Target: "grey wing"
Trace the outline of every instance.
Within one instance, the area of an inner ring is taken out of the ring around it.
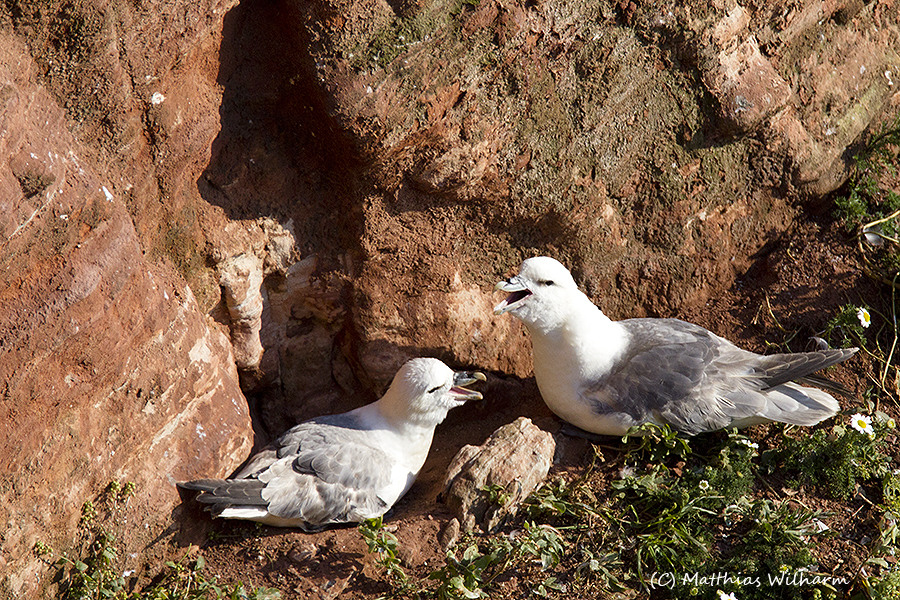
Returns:
[[[356,522],[385,513],[390,507],[377,493],[390,485],[392,461],[384,451],[369,444],[363,431],[338,427],[312,422],[296,427],[279,440],[278,459],[257,477],[266,484],[261,494],[267,500],[269,513],[287,519],[299,519],[315,527],[333,523]]]
[[[699,326],[673,319],[632,319],[623,322],[630,335],[629,348],[613,372],[585,390],[585,397],[591,399],[597,412],[620,412],[629,415],[635,424],[649,422],[667,423],[677,430],[690,435],[725,427],[735,420],[757,414],[766,401],[757,394],[742,396],[736,400],[725,397],[725,392],[735,386],[740,378],[749,371],[754,354],[744,351]]]
[[[246,464],[234,477],[234,479],[240,479],[255,478],[258,474],[266,469],[278,459],[277,452],[274,446],[268,446],[253,456]]]
[[[339,427],[350,429],[360,429],[354,417],[344,414],[338,414],[319,417],[306,421],[295,426],[284,433],[280,437],[249,459],[237,474],[232,478],[237,479],[255,478],[282,457],[298,453],[301,442],[305,440],[308,447],[323,443],[320,430],[322,425]]]

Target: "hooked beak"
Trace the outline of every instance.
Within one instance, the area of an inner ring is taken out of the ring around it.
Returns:
[[[508,297],[494,308],[493,312],[496,315],[502,314],[515,308],[523,301],[531,295],[532,293],[517,275],[505,280],[497,283],[495,289],[509,293]]]
[[[482,393],[476,391],[470,390],[464,387],[477,381],[486,381],[486,376],[479,372],[454,372],[454,378],[453,385],[449,391],[450,396],[462,403],[474,399],[483,399]]]

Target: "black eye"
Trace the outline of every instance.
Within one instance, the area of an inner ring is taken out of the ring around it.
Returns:
[[[542,280],[538,282],[541,285],[548,286],[552,286],[556,283],[552,280]]]
[[[433,388],[429,390],[428,389],[428,393],[433,393],[438,390],[441,389],[442,386],[437,386]]]

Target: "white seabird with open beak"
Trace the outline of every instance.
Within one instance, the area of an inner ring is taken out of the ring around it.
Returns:
[[[201,491],[196,500],[210,505],[211,512],[217,517],[258,521],[270,525],[301,528],[307,531],[317,531],[330,524],[353,523],[383,515],[407,492],[426,460],[436,426],[446,418],[449,410],[471,399],[482,399],[482,394],[462,387],[486,378],[479,372],[455,372],[438,359],[418,358],[406,362],[397,373],[386,393],[378,401],[345,413],[315,418],[300,424],[286,432],[270,447],[253,457],[247,466],[232,479],[205,479],[177,483],[182,488]]]
[[[595,434],[622,435],[630,428],[647,422],[666,424],[687,435],[731,427],[741,427],[773,421],[810,426],[834,415],[841,407],[829,393],[800,383],[816,385],[833,391],[842,389],[840,385],[812,373],[852,357],[857,348],[768,355],[760,355],[743,349],[699,326],[676,319],[643,318],[612,321],[579,290],[569,271],[554,258],[536,257],[523,261],[519,274],[497,284],[496,288],[510,294],[494,309],[495,315],[508,312],[523,322],[532,337],[535,379],[545,402],[554,413],[576,427]]]

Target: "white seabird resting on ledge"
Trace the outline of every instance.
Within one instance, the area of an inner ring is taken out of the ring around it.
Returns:
[[[803,384],[816,385],[834,391],[844,391],[839,384],[812,373],[852,357],[857,348],[783,354],[761,355],[740,349],[728,341],[699,326],[676,319],[644,318],[612,321],[579,290],[567,268],[550,257],[534,257],[523,262],[519,274],[497,284],[497,289],[510,293],[494,310],[495,315],[508,312],[522,321],[532,337],[535,379],[545,402],[554,413],[576,427],[595,434],[622,435],[631,427],[647,423],[666,424],[687,435],[731,427],[742,427],[773,421],[810,426],[834,415],[841,407],[829,393]]]
[[[217,517],[258,521],[270,525],[302,528],[307,531],[319,530],[330,524],[359,522],[382,515],[409,489],[426,460],[436,426],[445,419],[449,410],[483,395],[463,387],[486,377],[479,372],[455,372],[436,358],[416,358],[401,366],[384,396],[375,402],[346,413],[315,418],[300,424],[286,432],[270,447],[253,457],[247,466],[233,479],[205,479],[177,483],[180,488],[201,491],[196,500],[210,505],[211,512]]]

